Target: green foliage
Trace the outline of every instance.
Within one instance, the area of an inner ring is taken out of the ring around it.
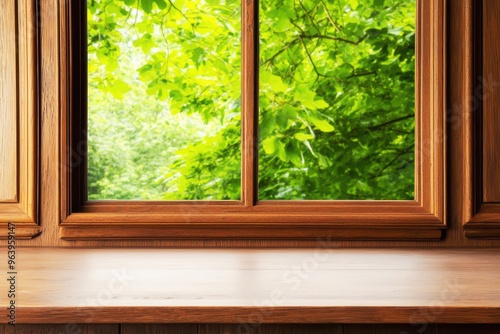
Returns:
[[[262,0],[260,26],[261,59],[260,68],[260,133],[261,147],[259,165],[259,199],[412,199],[414,195],[414,132],[415,0],[367,1],[345,0]]]
[[[225,1],[206,7],[192,1],[134,0],[88,0],[89,59],[89,199],[240,199],[240,136],[238,132],[240,115],[240,53],[239,4],[232,0]],[[206,167],[204,159],[219,159],[218,164]],[[225,162],[224,156],[235,157]]]
[[[262,0],[260,4],[259,173],[259,199],[412,199],[414,195],[414,126],[415,0]],[[89,199],[240,199],[241,143],[240,127],[241,64],[240,3],[233,0],[220,1],[206,0],[88,0],[89,60]]]

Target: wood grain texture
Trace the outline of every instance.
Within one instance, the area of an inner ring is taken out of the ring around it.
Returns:
[[[462,98],[467,111],[461,116],[463,121],[462,144],[464,153],[464,181],[465,188],[463,189],[464,227],[466,236],[470,238],[493,239],[500,239],[500,203],[495,203],[496,194],[499,190],[500,178],[497,166],[498,146],[496,142],[500,137],[498,133],[500,126],[498,113],[494,111],[500,85],[500,69],[498,59],[498,42],[495,38],[500,36],[500,24],[496,18],[500,12],[500,6],[497,1],[469,1],[466,10],[468,14],[465,44],[469,46],[467,56],[465,60],[469,69],[466,73],[463,88]]]
[[[242,32],[242,117],[242,177],[241,189],[242,193],[242,204],[246,207],[253,207],[257,201],[258,141],[258,123],[256,114],[258,111],[258,91],[257,87],[258,83],[258,52],[257,48],[258,44],[257,16],[258,0],[250,0],[248,1],[242,1],[242,20],[241,24]]]
[[[41,93],[40,110],[41,114],[40,155],[41,170],[40,187],[40,213],[41,211],[40,223],[45,233],[47,227],[52,225],[56,222],[59,223],[60,217],[59,207],[60,199],[59,187],[54,187],[54,185],[59,183],[59,171],[66,166],[55,163],[59,157],[61,149],[58,136],[60,107],[58,91],[59,89],[59,65],[58,61],[59,57],[58,40],[59,28],[53,23],[58,21],[59,3],[57,0],[46,0],[40,3],[41,37],[40,45],[41,51],[40,67],[41,77]],[[67,3],[67,1],[61,1],[61,3]]]
[[[81,324],[67,323],[69,324],[55,325],[16,325],[15,327],[8,325],[0,325],[0,333],[5,334],[120,334],[119,329],[119,325],[97,325]]]
[[[37,211],[37,95],[36,87],[37,76],[37,44],[34,1],[28,0],[12,1],[8,0],[1,3],[0,12],[0,44],[2,49],[0,55],[0,128],[0,203],[0,227],[0,238],[7,238],[7,222],[13,222],[17,224],[20,238],[31,238],[39,234]],[[13,194],[4,202],[3,190]],[[5,62],[4,55],[9,59]]]
[[[120,334],[194,334],[198,333],[198,325],[196,324],[167,325],[147,324],[122,324],[121,327]],[[133,319],[130,320],[133,321]]]
[[[297,324],[293,325],[289,324],[275,324],[244,323],[236,325],[226,324],[200,324],[198,330],[198,334],[343,334],[343,325],[326,325],[322,324],[316,325],[309,325]]]
[[[344,325],[344,329],[343,334],[409,334],[436,334],[436,325],[427,323],[416,323],[414,324],[382,325]]]
[[[18,134],[17,129],[17,71],[16,38],[17,34],[15,4],[15,0],[5,0],[0,2],[0,202],[17,202],[18,198],[17,187],[17,180],[18,176],[17,165],[17,147],[18,143],[17,138]]]
[[[484,60],[483,69],[485,81],[482,88],[483,98],[483,197],[484,202],[496,202],[500,203],[500,25],[498,21],[500,14],[500,1],[496,0],[483,0],[484,20]]]
[[[462,249],[434,251],[417,249],[401,250],[366,249],[362,250],[201,250],[131,249],[20,248],[17,255],[18,270],[17,323],[128,323],[283,323],[403,323],[407,322],[476,323],[500,323],[500,266],[500,250],[487,249],[471,251]],[[7,304],[6,295],[0,295],[0,304]]]

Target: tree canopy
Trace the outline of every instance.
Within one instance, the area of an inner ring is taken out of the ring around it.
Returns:
[[[260,59],[259,70],[259,199],[414,199],[415,39],[415,0],[261,0],[259,18]],[[89,106],[89,199],[239,199],[241,176],[241,107],[241,19],[240,2],[232,0],[88,0]]]

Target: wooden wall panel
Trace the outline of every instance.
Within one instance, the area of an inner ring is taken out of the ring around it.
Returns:
[[[418,324],[414,325],[406,324],[396,324],[394,325],[344,325],[344,334],[410,334],[436,334],[436,325],[432,324]]]
[[[196,334],[198,331],[198,325],[196,324],[165,325],[147,324],[122,324],[120,334]]]
[[[496,334],[500,333],[500,325],[438,325],[437,327],[436,334]]]
[[[16,52],[16,27],[15,0],[1,0],[0,5],[0,34],[0,143],[0,202],[13,202],[17,201],[17,128],[17,101],[16,97],[17,93]]]
[[[39,234],[40,230],[37,224],[37,128],[37,96],[36,92],[37,56],[37,32],[35,0],[6,0],[0,2],[0,237],[6,238],[8,221],[16,224],[16,239],[31,238]]]
[[[247,333],[256,334],[369,334],[447,334],[500,334],[500,325],[463,325],[443,324],[437,325],[429,324],[426,328],[404,324],[398,325],[328,325],[324,324],[316,325],[287,324],[263,325],[255,327],[251,332],[238,330],[238,325],[218,324],[169,325],[165,324],[161,325],[112,324],[106,325],[69,324],[65,325],[18,325],[14,327],[7,325],[0,325],[0,333],[5,334],[243,334]]]
[[[500,202],[500,86],[500,25],[498,19],[500,16],[500,1],[496,0],[487,0],[483,2],[484,10],[484,54],[483,73],[485,78],[490,85],[484,84],[483,91],[484,100],[483,109],[483,202]]]
[[[65,325],[18,325],[14,326],[6,325],[0,325],[0,333],[5,334],[120,334],[118,324],[106,325],[68,324],[67,324]]]
[[[198,334],[343,334],[343,329],[342,325],[324,325],[320,324],[316,325],[308,325],[296,324],[292,325],[288,324],[241,324],[237,325],[223,324],[204,324],[199,326]]]
[[[466,236],[470,238],[495,239],[500,239],[500,115],[498,106],[500,101],[500,22],[497,18],[500,14],[500,0],[487,0],[477,1],[465,0],[473,9],[469,25],[474,26],[464,47],[470,54],[466,62],[464,81],[462,99],[467,106],[467,112],[463,113],[464,131],[460,144],[464,153],[464,171],[463,180],[465,187],[456,189],[463,193],[462,207],[464,212],[463,224]],[[459,210],[461,206],[457,206],[455,210]]]

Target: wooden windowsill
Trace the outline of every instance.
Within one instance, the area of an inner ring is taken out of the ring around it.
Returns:
[[[318,242],[318,249],[270,250],[203,249],[77,248],[18,248],[16,256],[16,323],[255,323],[424,323],[500,323],[500,249],[323,249]],[[9,305],[6,284],[0,296],[1,305]]]

